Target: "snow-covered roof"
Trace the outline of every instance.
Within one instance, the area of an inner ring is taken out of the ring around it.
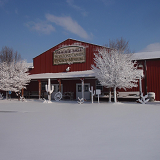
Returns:
[[[85,71],[81,71],[69,72],[53,73],[49,73],[35,74],[29,75],[31,79],[48,79],[48,78],[52,79],[56,79],[71,78],[88,78],[95,77],[95,75],[93,71],[91,70],[87,70]],[[137,70],[139,71],[141,76],[143,77],[143,70],[139,70],[141,69]]]
[[[48,78],[52,79],[56,79],[61,78],[59,79],[66,78],[81,78],[94,77],[94,72],[91,70],[87,70],[85,71],[81,71],[69,72],[53,73],[48,73],[36,74],[30,75],[30,78],[33,79],[48,79]]]
[[[27,63],[27,67],[30,68],[34,68],[33,63]]]
[[[133,59],[136,60],[149,59],[155,59],[160,58],[160,51],[155,51],[151,52],[152,51],[148,52],[144,52],[134,53],[133,55]]]

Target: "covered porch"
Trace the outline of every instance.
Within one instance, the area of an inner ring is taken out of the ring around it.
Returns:
[[[57,92],[61,92],[63,96],[63,99],[69,99],[71,100],[81,98],[88,99],[86,100],[90,99],[90,91],[89,93],[90,86],[94,86],[95,88],[95,84],[96,78],[95,80],[94,74],[92,70],[89,70],[85,71],[70,72],[54,73],[46,73],[30,75],[31,81],[31,82],[27,88],[27,89],[24,94],[24,96],[31,98],[31,97],[36,98],[47,98],[47,93],[44,86],[48,84],[48,81],[50,78],[51,86],[54,86],[54,90],[51,95],[51,99],[54,100],[54,96]]]

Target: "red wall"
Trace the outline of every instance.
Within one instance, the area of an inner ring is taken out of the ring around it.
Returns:
[[[154,92],[155,94],[155,99],[158,101],[160,101],[160,59],[150,59],[146,60],[146,76],[145,73],[145,60],[141,60],[136,63],[143,65],[144,76],[142,82],[142,92],[145,94],[147,94],[147,92]],[[138,83],[138,87],[135,88],[135,87],[131,89],[126,90],[128,91],[139,91],[139,85]],[[121,90],[119,91],[123,91],[125,90]]]
[[[102,47],[101,46],[95,45],[88,43],[83,42],[71,39],[67,39],[67,40],[59,44],[43,53],[33,59],[34,69],[31,71],[30,72],[31,74],[46,73],[53,73],[64,72],[67,67],[70,66],[71,68],[70,72],[71,71],[77,71],[90,70],[91,68],[91,64],[93,64],[93,60],[94,54],[98,48]],[[54,65],[53,64],[53,52],[58,49],[64,46],[65,45],[72,45],[76,43],[81,43],[79,44],[86,47],[86,62],[84,63],[77,63],[69,65],[68,64]]]
[[[147,79],[147,92],[155,92],[156,97],[157,98],[155,99],[160,101],[160,59],[157,59],[153,60],[148,60],[146,61],[147,67],[147,75],[146,73]]]

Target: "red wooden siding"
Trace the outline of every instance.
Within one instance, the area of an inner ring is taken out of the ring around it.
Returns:
[[[157,98],[155,99],[160,101],[160,59],[156,59],[154,60],[147,60],[147,92],[155,92],[156,97]]]
[[[155,99],[158,101],[160,101],[160,59],[149,59],[147,60],[146,61],[146,78],[145,75],[145,60],[138,61],[138,65],[139,64],[143,65],[144,75],[144,77],[142,81],[142,91],[145,95],[148,92],[154,92],[155,94]],[[134,87],[131,89],[127,89],[127,91],[139,91],[139,85],[138,83],[138,87]],[[118,90],[121,91],[125,91],[123,90]]]
[[[55,50],[60,48],[64,46],[64,45],[69,46],[67,45],[72,45],[76,43],[80,43],[80,45],[84,46],[86,49],[86,62],[84,63],[75,63],[70,65],[71,67],[71,71],[77,71],[90,70],[91,68],[91,64],[93,64],[93,60],[94,54],[98,48],[102,47],[101,46],[95,45],[88,43],[83,42],[71,39],[67,39],[67,40],[61,43],[45,52],[41,54],[33,59],[34,63],[34,69],[31,71],[30,72],[31,74],[46,73],[53,73],[64,72],[67,67],[69,66],[68,64],[54,65],[53,64],[53,53]]]

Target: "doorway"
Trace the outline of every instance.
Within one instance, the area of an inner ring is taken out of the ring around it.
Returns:
[[[89,100],[90,100],[90,94],[89,90],[90,86],[90,83],[84,83],[84,99]],[[79,98],[77,97],[82,98],[82,85],[83,84],[79,83],[77,84],[76,85],[76,99],[77,99]]]

